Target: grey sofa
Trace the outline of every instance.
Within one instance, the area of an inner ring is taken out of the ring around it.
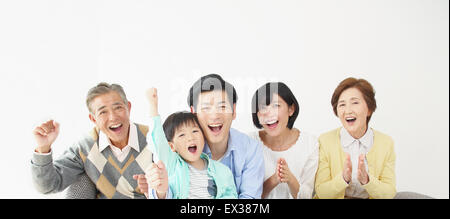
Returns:
[[[82,174],[80,178],[66,189],[65,194],[65,198],[68,199],[95,199],[97,196],[97,190],[95,185],[86,174]]]
[[[86,174],[84,174],[79,178],[80,179],[66,189],[65,199],[95,199],[97,196],[97,192],[98,194],[96,187]],[[394,198],[395,199],[434,199],[431,197],[423,194],[412,192],[405,191],[401,192],[398,192]]]

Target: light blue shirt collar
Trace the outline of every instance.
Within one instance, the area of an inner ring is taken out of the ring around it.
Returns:
[[[255,198],[257,199],[261,198],[264,175],[264,161],[261,144],[258,141],[251,138],[247,135],[231,128],[229,132],[227,149],[224,155],[220,160],[220,162],[229,168],[234,176],[234,180],[239,198]],[[211,152],[208,144],[205,143],[204,153],[211,157]]]
[[[228,138],[227,149],[222,159],[229,156],[232,151],[237,150],[235,143],[235,141],[233,137],[234,136],[232,132],[233,132],[233,129],[230,128],[230,130],[228,134]],[[205,140],[205,144],[203,152],[209,156],[210,157],[212,157],[212,154],[209,146],[207,142]]]

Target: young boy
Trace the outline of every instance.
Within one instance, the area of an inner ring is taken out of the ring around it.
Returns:
[[[178,112],[171,115],[167,118],[164,124],[164,132],[158,113],[158,107],[157,92],[156,88],[152,88],[147,91],[147,95],[150,106],[150,112],[151,120],[150,125],[153,129],[147,140],[151,146],[152,150],[156,153],[160,161],[162,161],[166,167],[168,177],[158,177],[165,175],[161,163],[153,165],[149,172],[158,173],[148,175],[149,184],[154,190],[148,195],[155,198],[166,198],[168,190],[172,193],[172,197],[176,199],[183,199],[198,198],[202,199],[215,198],[237,198],[237,193],[232,174],[229,168],[219,162],[210,159],[207,155],[203,153],[204,141],[204,137],[201,129],[195,116],[189,112]]]

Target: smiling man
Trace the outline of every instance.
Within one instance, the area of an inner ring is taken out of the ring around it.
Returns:
[[[264,162],[261,145],[256,141],[245,134],[235,129],[231,128],[232,122],[236,117],[236,110],[237,94],[233,86],[229,83],[223,80],[222,77],[216,74],[210,74],[199,78],[190,89],[187,101],[191,110],[197,117],[206,139],[204,151],[209,157],[222,163],[229,167],[233,174],[239,198],[254,198],[261,199],[262,191],[264,172]]]
[[[137,181],[133,179],[133,175],[140,174],[152,163],[152,153],[147,147],[146,135],[149,127],[129,122],[131,104],[127,99],[122,87],[116,84],[99,83],[98,85],[90,89],[86,99],[86,103],[89,110],[89,118],[96,126],[88,135],[81,139],[71,147],[58,159],[53,161],[52,157],[51,146],[58,136],[59,130],[59,124],[52,120],[46,122],[35,128],[33,132],[37,145],[32,158],[32,175],[35,186],[40,193],[54,193],[62,191],[83,176],[87,176],[95,185],[98,198],[145,198],[144,194],[138,189]]]

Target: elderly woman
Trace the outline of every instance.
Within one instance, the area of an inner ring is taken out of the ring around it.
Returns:
[[[257,90],[253,96],[252,101],[252,111],[253,123],[259,130],[249,134],[254,138],[262,143],[265,168],[264,180],[262,198],[275,199],[312,198],[314,189],[314,183],[318,162],[318,141],[316,137],[294,127],[294,123],[299,113],[299,105],[291,90],[284,83],[278,82],[272,82],[264,85]]]
[[[338,85],[333,94],[331,102],[335,114],[340,120],[343,127],[328,132],[323,134],[319,137],[319,164],[316,176],[315,186],[316,198],[364,198],[385,199],[392,198],[396,195],[395,174],[395,157],[393,140],[388,136],[369,127],[369,121],[376,108],[375,93],[371,84],[367,81],[363,79],[347,78]]]

